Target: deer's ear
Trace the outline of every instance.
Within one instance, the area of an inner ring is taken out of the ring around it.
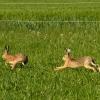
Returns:
[[[7,46],[5,45],[4,49],[7,50]]]
[[[69,49],[68,47],[67,52],[70,53],[71,51],[70,47]]]
[[[6,44],[4,49],[8,51],[9,51],[9,46],[7,45]]]
[[[65,50],[67,54],[67,47]]]
[[[66,48],[66,53],[70,53],[71,51],[71,49],[70,48]]]

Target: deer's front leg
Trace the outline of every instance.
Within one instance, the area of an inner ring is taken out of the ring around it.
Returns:
[[[58,70],[62,70],[68,67],[64,66],[59,66],[61,67],[57,67],[53,70],[57,71]]]
[[[11,70],[14,70],[16,65],[16,63],[13,63],[11,66]]]

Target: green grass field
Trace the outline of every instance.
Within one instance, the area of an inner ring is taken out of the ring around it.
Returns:
[[[0,7],[0,55],[2,56],[5,44],[10,46],[10,53],[15,54],[20,52],[29,56],[29,63],[22,68],[18,64],[16,70],[11,71],[9,66],[5,66],[4,62],[0,56],[0,100],[100,100],[100,72],[95,73],[90,71],[83,68],[75,69],[67,69],[63,71],[54,72],[54,68],[63,64],[62,58],[65,53],[65,48],[71,48],[73,56],[77,58],[86,55],[94,57],[96,60],[96,62],[100,64],[100,22],[86,22],[89,21],[100,21],[100,3],[96,3],[92,4],[86,4],[64,5],[11,5],[7,5],[1,4]],[[51,2],[59,2],[63,3],[68,2],[82,2],[82,0],[54,0],[44,0],[40,1],[48,3]],[[30,2],[39,2],[40,0],[35,1],[29,0],[17,0],[18,3],[21,2],[25,3]],[[11,3],[17,1],[11,0],[1,0],[0,2]],[[85,21],[84,22],[69,22],[71,21],[77,21],[75,20]],[[26,22],[28,21],[45,21],[43,22]],[[90,2],[87,0],[85,0],[85,2]],[[14,20],[12,21],[5,21],[7,20]],[[66,20],[66,21],[70,21],[68,22],[62,22]],[[44,22],[46,21],[53,21],[51,22]],[[53,22],[55,21],[61,21],[59,22]],[[95,0],[91,0],[91,2],[93,1]]]

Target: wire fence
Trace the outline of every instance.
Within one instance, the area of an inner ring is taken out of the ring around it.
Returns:
[[[32,20],[0,20],[0,22],[12,22],[25,23],[70,23],[68,22],[73,23],[85,23],[83,22],[88,23],[100,23],[100,20],[95,20],[91,21],[93,20],[89,21],[77,20],[71,20],[73,21],[69,20],[62,21],[56,20],[57,21],[53,20],[34,20],[36,21]]]
[[[56,20],[57,21],[53,20],[45,20],[47,21],[39,20],[35,20],[37,21],[31,20],[0,20],[0,22],[13,22],[26,23],[44,23],[42,22],[49,23],[63,23],[61,22],[66,23],[70,23],[68,22],[73,23],[73,22],[76,23],[85,23],[83,22],[88,23],[95,23],[93,22],[97,23],[100,23],[100,20],[93,20],[89,21],[77,20],[66,20],[62,21]],[[79,4],[100,4],[100,2],[73,2],[59,3],[32,3],[26,2],[28,3],[24,3],[20,2],[22,3],[0,3],[0,5],[72,5],[76,4],[74,5]]]
[[[52,3],[41,3],[43,2],[39,3],[32,3],[26,2],[28,3],[0,3],[0,5],[67,5],[80,4],[100,4],[100,2],[71,2],[59,3],[56,2]]]

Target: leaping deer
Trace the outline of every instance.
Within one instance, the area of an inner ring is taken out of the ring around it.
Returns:
[[[82,58],[74,59],[71,55],[71,50],[70,49],[66,49],[66,53],[63,58],[64,62],[64,65],[59,67],[57,67],[53,70],[61,70],[67,68],[74,68],[83,67],[87,69],[89,69],[95,72],[97,71],[97,65],[92,57],[88,56],[80,57]]]
[[[20,63],[24,65],[27,63],[28,63],[28,56],[26,56],[21,53],[14,55],[10,54],[9,51],[9,47],[7,47],[9,46],[5,47],[5,49],[3,53],[2,57],[5,62],[6,65],[7,63],[10,64],[11,68],[12,71],[16,66],[16,64]]]

